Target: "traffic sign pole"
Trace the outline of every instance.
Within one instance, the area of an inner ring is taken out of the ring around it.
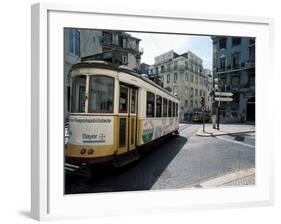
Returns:
[[[220,109],[220,101],[218,101],[217,114],[217,130],[219,130],[219,124],[220,112],[219,107]]]
[[[203,124],[203,133],[205,133],[205,122],[204,111],[203,113],[203,120],[202,118],[203,122],[202,120]]]

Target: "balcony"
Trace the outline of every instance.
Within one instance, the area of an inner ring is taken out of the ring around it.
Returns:
[[[102,36],[100,39],[100,43],[105,47],[111,49],[124,50],[132,53],[135,54],[139,55],[139,56],[143,54],[143,49],[139,49],[138,46],[139,45],[134,46],[130,46],[132,45],[128,42],[130,41],[127,42],[126,46],[122,45],[123,44],[118,43],[115,41],[113,41],[112,37],[108,36]]]
[[[217,68],[216,70],[218,75],[219,74],[227,73],[231,72],[235,72],[246,69],[251,69],[255,68],[255,61],[246,61],[248,62],[244,62],[232,65],[229,65],[225,67]]]

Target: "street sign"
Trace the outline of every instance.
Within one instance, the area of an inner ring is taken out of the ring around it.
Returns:
[[[215,97],[215,101],[229,101],[227,102],[233,101],[233,98],[225,97]]]
[[[215,92],[215,95],[218,96],[233,96],[233,93],[229,92]]]
[[[205,112],[206,111],[206,107],[204,106],[202,106],[201,109],[202,112]]]

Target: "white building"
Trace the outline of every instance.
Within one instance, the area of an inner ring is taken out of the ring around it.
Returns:
[[[201,106],[201,97],[205,97],[205,100],[209,94],[210,84],[207,78],[203,67],[203,63],[202,59],[190,51],[180,55],[171,50],[171,51],[165,53],[156,57],[155,58],[155,64],[151,65],[149,71],[150,78],[158,83],[160,82],[163,87],[173,92],[173,94],[178,96],[180,100],[180,121],[186,121],[190,120],[191,113],[195,110],[200,110]],[[210,111],[209,103],[208,108]]]

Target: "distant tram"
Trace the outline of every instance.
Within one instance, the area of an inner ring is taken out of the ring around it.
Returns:
[[[71,110],[69,116],[69,135],[67,144],[65,150],[65,159],[68,164],[92,164],[112,161],[115,166],[121,166],[129,162],[139,158],[138,149],[142,146],[173,133],[178,133],[179,125],[179,99],[167,91],[148,79],[139,75],[127,67],[123,66],[118,66],[102,61],[84,61],[74,65],[71,70]]]
[[[192,112],[191,118],[192,122],[202,122],[204,118],[205,123],[206,122],[209,122],[211,117],[210,114],[210,112],[203,112],[199,111],[196,111]]]

